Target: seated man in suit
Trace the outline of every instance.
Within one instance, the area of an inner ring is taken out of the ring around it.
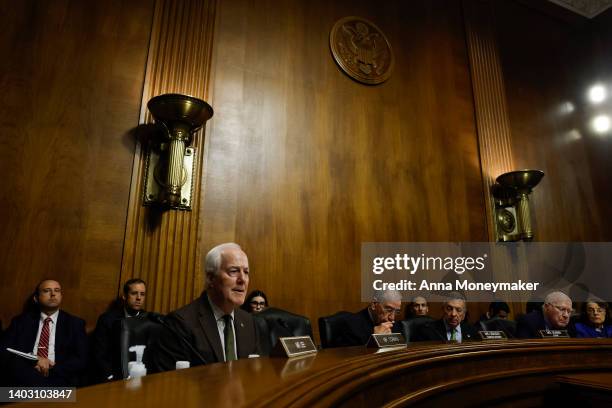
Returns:
[[[416,336],[416,341],[454,341],[461,342],[467,340],[472,340],[477,338],[477,333],[473,327],[464,321],[467,309],[467,305],[464,297],[460,294],[456,292],[452,292],[447,296],[447,300],[443,304],[443,318],[439,320],[422,325]]]
[[[247,255],[236,243],[226,243],[217,246],[209,251],[205,259],[206,289],[199,298],[188,305],[168,315],[165,319],[166,329],[162,331],[157,346],[148,358],[152,371],[174,370],[176,361],[191,361],[191,366],[209,363],[229,361],[247,357],[252,354],[259,354],[255,325],[252,315],[238,307],[244,303],[249,283],[249,268]]]
[[[113,307],[99,317],[92,338],[93,375],[96,382],[100,382],[123,378],[121,370],[120,330],[121,320],[125,318],[138,317],[143,317],[147,314],[144,310],[144,304],[146,293],[146,285],[144,281],[135,277],[125,282],[119,307]]]
[[[334,343],[340,346],[361,346],[365,345],[372,334],[384,334],[391,333],[395,318],[399,315],[401,306],[401,295],[398,291],[375,291],[371,302],[369,306],[357,313],[348,316],[342,320],[341,338],[335,339]]]
[[[510,314],[510,309],[507,303],[502,301],[490,302],[488,311],[480,317],[479,321],[485,321],[490,320],[495,318],[504,319],[508,319],[508,315]]]
[[[21,314],[13,319],[5,334],[2,344],[2,351],[5,355],[7,365],[2,369],[7,371],[10,385],[17,386],[77,386],[78,378],[87,363],[87,339],[84,320],[80,319],[60,310],[62,299],[62,289],[59,281],[47,279],[42,281],[37,285],[33,296],[34,310]],[[6,347],[37,356],[35,361],[11,354],[5,351]]]
[[[535,310],[528,314],[518,318],[516,336],[519,338],[541,338],[540,330],[568,330],[569,337],[575,337],[574,327],[570,324],[570,319],[572,312],[572,301],[564,292],[556,291],[548,294],[545,298],[542,307],[542,311]]]
[[[420,316],[428,316],[429,309],[427,300],[421,296],[415,296],[410,303],[407,308],[406,319],[408,319]]]

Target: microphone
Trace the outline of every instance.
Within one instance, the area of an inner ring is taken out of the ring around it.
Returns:
[[[152,312],[149,312],[147,317],[154,322],[162,325],[171,332],[186,345],[193,354],[200,360],[202,364],[206,365],[207,363],[205,359],[189,341],[188,339],[187,339],[175,330],[169,326],[164,315]]]
[[[148,312],[147,315],[148,318],[154,322],[157,323],[164,325],[165,325],[165,316],[161,314],[153,312]]]
[[[291,329],[287,322],[283,319],[279,317],[277,320],[278,324],[282,327],[290,331],[291,331]]]

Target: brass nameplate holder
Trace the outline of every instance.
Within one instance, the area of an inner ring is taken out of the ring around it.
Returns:
[[[568,338],[570,337],[567,330],[539,330],[540,336],[543,338]]]
[[[480,331],[478,332],[482,340],[507,340],[507,336],[505,332],[501,331]]]
[[[288,358],[306,355],[316,353],[317,349],[310,336],[298,336],[294,337],[280,337],[278,342],[271,354],[273,356],[277,356],[288,357]]]
[[[367,346],[369,348],[385,348],[402,346],[406,346],[406,341],[401,333],[392,333],[388,334],[372,334],[369,339]]]

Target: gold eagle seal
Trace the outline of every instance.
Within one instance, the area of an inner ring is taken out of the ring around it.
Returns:
[[[330,34],[330,46],[332,54],[336,62],[347,75],[359,82],[372,85],[379,84],[387,80],[393,71],[394,58],[390,44],[381,30],[373,23],[363,18],[351,16],[342,18],[335,23]]]

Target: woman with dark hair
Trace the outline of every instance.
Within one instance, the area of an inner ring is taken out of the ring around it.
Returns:
[[[268,301],[265,293],[259,290],[255,290],[250,293],[241,307],[244,310],[250,313],[256,314],[262,311],[268,307]]]
[[[584,338],[598,338],[602,337],[607,338],[612,338],[612,324],[610,324],[609,307],[606,302],[591,300],[584,303],[581,316],[581,321],[575,324],[577,337]]]

